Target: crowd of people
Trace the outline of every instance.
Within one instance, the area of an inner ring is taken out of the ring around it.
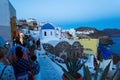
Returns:
[[[11,48],[9,44],[2,46],[0,46],[0,80],[34,80],[34,76],[38,74],[39,74],[40,70],[40,65],[38,61],[37,60],[36,54],[35,53],[35,49],[40,49],[40,40],[39,38],[36,42],[33,38],[32,40],[28,38],[24,38],[23,41],[23,43],[21,43],[19,38],[17,37],[13,39],[13,44]]]

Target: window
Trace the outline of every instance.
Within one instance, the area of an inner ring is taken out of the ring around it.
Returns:
[[[47,34],[48,33],[44,32],[44,36],[47,36]]]
[[[51,37],[52,35],[52,30],[51,32]]]

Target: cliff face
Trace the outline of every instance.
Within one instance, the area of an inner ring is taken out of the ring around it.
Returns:
[[[109,45],[110,43],[110,45],[114,43],[108,34],[105,34],[104,31],[97,30],[96,28],[83,27],[77,28],[76,31],[84,31],[93,30],[95,32],[87,35],[88,36],[92,38],[98,38],[100,42],[100,44],[105,45]]]
[[[101,32],[111,37],[120,37],[120,29],[105,29]]]
[[[110,28],[107,28],[103,30],[97,30],[96,28],[86,27],[81,27],[74,29],[77,31],[88,31],[93,30],[96,34],[97,35],[92,34],[93,37],[101,36],[106,35],[104,36],[115,37],[119,37],[120,35],[120,29],[118,29],[112,28],[114,29]]]
[[[91,38],[98,38],[100,42],[100,44],[105,45],[110,45],[108,44],[112,45],[114,43],[110,37],[100,31],[93,33],[89,35]]]

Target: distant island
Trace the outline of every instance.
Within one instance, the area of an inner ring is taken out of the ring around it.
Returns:
[[[111,38],[112,37],[120,37],[120,29],[112,29],[108,28],[103,30],[99,30],[95,28],[87,27],[81,27],[74,29],[77,31],[93,31],[94,33],[87,34],[85,35],[91,38],[98,38],[100,40],[100,44],[106,45],[110,45],[114,44],[114,43]],[[78,34],[78,36],[79,36],[79,35]]]

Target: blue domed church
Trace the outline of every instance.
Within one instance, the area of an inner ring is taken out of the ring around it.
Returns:
[[[42,26],[40,31],[41,39],[46,39],[55,38],[55,28],[52,24],[48,23],[47,23]]]

